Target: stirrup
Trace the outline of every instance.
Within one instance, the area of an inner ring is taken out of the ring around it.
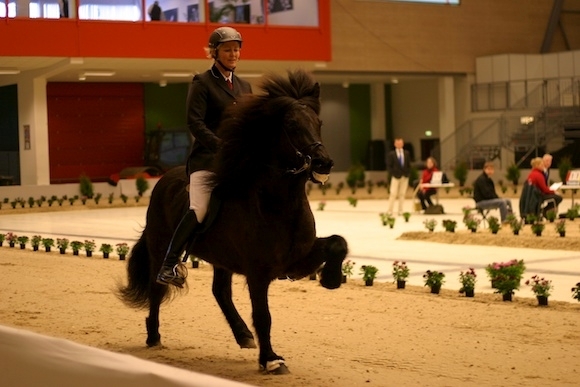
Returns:
[[[162,285],[173,285],[182,289],[184,284],[187,277],[188,272],[184,264],[179,263],[172,267],[167,270],[162,270],[165,268],[162,268],[161,272],[157,275],[156,282]]]

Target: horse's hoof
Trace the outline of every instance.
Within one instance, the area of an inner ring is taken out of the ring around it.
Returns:
[[[289,374],[290,372],[288,368],[285,364],[284,360],[280,359],[276,359],[278,360],[269,361],[266,363],[266,367],[265,367],[261,365],[260,367],[263,373],[265,374],[278,375]]]
[[[149,348],[153,347],[157,347],[161,346],[161,342],[160,339],[156,339],[158,340],[147,340],[146,343]]]
[[[246,348],[248,349],[257,348],[256,344],[253,338],[244,338],[237,342],[240,346],[240,348]]]

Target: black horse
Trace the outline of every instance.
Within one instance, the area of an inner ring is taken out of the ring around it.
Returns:
[[[243,348],[256,348],[254,337],[233,304],[231,284],[233,274],[238,272],[246,277],[251,300],[253,321],[259,344],[259,366],[269,373],[288,373],[284,359],[273,351],[270,338],[271,320],[268,304],[268,290],[271,282],[280,277],[299,279],[319,270],[321,286],[330,289],[339,288],[341,281],[341,265],[347,253],[347,242],[340,236],[317,238],[313,215],[306,196],[305,185],[308,180],[318,183],[326,182],[333,163],[321,141],[319,86],[305,71],[288,72],[288,78],[272,75],[265,78],[261,86],[264,93],[245,96],[234,108],[233,117],[220,127],[219,136],[223,141],[212,168],[215,176],[206,183],[214,187],[212,203],[219,202],[219,209],[214,211],[210,228],[196,236],[188,251],[214,265],[213,293],[232,330],[237,343]],[[158,182],[151,195],[145,229],[130,253],[128,265],[128,285],[119,288],[120,298],[131,307],[150,308],[146,321],[148,346],[160,346],[159,321],[160,304],[171,297],[173,288],[157,284],[156,279],[173,232],[189,204],[186,171],[180,167],[167,172]]]

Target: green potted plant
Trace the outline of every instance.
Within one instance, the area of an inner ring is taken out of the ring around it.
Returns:
[[[445,229],[446,232],[449,232],[454,233],[457,225],[457,222],[454,220],[447,219],[442,221],[442,224]]]
[[[404,289],[406,284],[406,280],[410,273],[410,271],[405,261],[399,262],[401,261],[395,261],[393,264],[392,274],[397,285],[397,289]]]
[[[557,217],[557,213],[556,210],[553,209],[546,212],[546,219],[551,223],[553,223]]]
[[[9,247],[14,248],[17,241],[18,236],[15,234],[11,232],[10,232],[6,234],[6,240],[9,244]]]
[[[411,218],[411,213],[409,212],[403,212],[403,215],[402,213],[405,222],[409,222],[410,216]]]
[[[437,221],[434,219],[425,219],[423,223],[425,227],[426,228],[427,228],[429,232],[433,232],[437,224]]]
[[[83,246],[87,257],[92,257],[92,253],[94,250],[96,246],[94,240],[85,240]]]
[[[572,298],[580,302],[580,282],[576,284],[576,286],[571,289],[572,294]]]
[[[519,182],[520,174],[520,169],[515,163],[510,165],[507,169],[506,174],[505,176],[508,181],[512,182],[512,183],[514,187],[514,193],[517,193],[517,187]]]
[[[38,251],[40,245],[42,241],[42,237],[39,235],[33,235],[31,239],[31,246],[33,247],[33,251]]]
[[[560,158],[558,165],[558,169],[560,180],[560,181],[565,182],[567,177],[568,171],[572,170],[574,168],[573,167],[570,156],[565,156]]]
[[[560,237],[565,237],[566,233],[566,220],[564,219],[562,219],[555,223],[555,231],[559,233]]]
[[[148,182],[143,175],[140,174],[135,180],[137,192],[139,197],[142,197],[149,187],[149,183]]]
[[[126,256],[129,252],[129,247],[127,243],[120,243],[116,244],[116,251],[119,256],[120,260],[125,260]]]
[[[75,241],[77,240],[70,242],[70,245],[73,251],[73,255],[77,255],[78,257],[80,249],[84,246],[84,243],[80,241]]]
[[[535,221],[531,226],[532,231],[537,237],[541,236],[544,229],[545,228],[545,224],[541,221]]]
[[[462,270],[459,275],[459,280],[461,284],[461,288],[459,290],[460,293],[465,294],[466,297],[474,297],[474,292],[475,284],[477,280],[477,276],[475,272],[474,268],[468,268],[470,269],[464,272]]]
[[[326,205],[326,201],[320,201],[318,204],[318,211],[323,211]]]
[[[0,234],[0,246],[2,246],[4,241],[5,241],[6,235],[7,234],[1,233]]]
[[[445,282],[445,275],[443,272],[427,270],[423,276],[424,280],[424,286],[430,287],[431,293],[435,294],[439,294],[441,287]]]
[[[578,208],[575,206],[567,210],[566,215],[566,219],[567,217],[570,221],[574,221],[575,218],[578,217],[579,213]]]
[[[69,245],[69,240],[66,238],[57,238],[56,244],[59,249],[60,254],[65,254],[67,249]]]
[[[352,165],[349,169],[347,173],[346,180],[347,185],[350,187],[352,194],[356,193],[357,188],[364,186],[365,180],[365,169],[363,165],[359,163]]]
[[[102,243],[99,249],[103,254],[103,258],[105,259],[109,258],[109,254],[113,251],[113,249],[112,245],[107,243]]]
[[[492,287],[496,289],[495,293],[503,294],[502,295],[504,301],[512,301],[512,298],[514,291],[519,289],[520,284],[525,268],[524,261],[514,259],[508,262],[498,263],[494,262],[486,267],[486,271],[492,283]]]
[[[476,217],[472,214],[470,214],[464,218],[464,223],[467,228],[473,233],[475,233],[481,221],[480,219]]]
[[[510,214],[505,218],[508,223],[514,235],[519,235],[519,231],[522,229],[523,225],[523,221],[518,219],[514,214]]]
[[[538,303],[538,305],[543,306],[548,306],[548,297],[550,296],[551,292],[550,292],[553,288],[552,281],[541,278],[537,275],[534,275],[524,283],[530,287],[536,296]]]
[[[498,232],[501,228],[501,224],[498,218],[494,216],[490,216],[488,219],[488,223],[489,229],[490,230],[492,234],[497,234]]]
[[[21,250],[26,248],[26,243],[28,242],[29,238],[28,236],[19,236],[17,239],[20,245]]]
[[[88,198],[92,198],[94,194],[92,181],[91,180],[87,175],[83,174],[80,176],[79,183],[80,186],[79,189],[82,196]]]
[[[353,275],[353,271],[355,263],[349,259],[346,260],[342,262],[342,283],[346,283],[347,282],[347,278]]]
[[[460,162],[456,164],[454,171],[454,178],[458,180],[460,188],[464,186],[467,179],[468,173],[468,167],[466,163],[464,162]]]
[[[378,268],[374,266],[370,265],[364,265],[360,267],[361,274],[362,273],[363,274],[363,278],[362,278],[365,283],[366,286],[373,286],[373,283],[377,273],[378,273]]]
[[[358,199],[353,197],[348,197],[347,200],[352,207],[356,207],[358,202]]]
[[[189,255],[189,258],[191,262],[191,267],[195,269],[199,268],[200,263],[200,259],[196,256],[192,255]]]
[[[102,193],[97,193],[94,197],[93,199],[97,205],[99,204],[100,200],[102,197]]]
[[[41,242],[44,247],[46,252],[50,252],[51,251],[51,247],[54,246],[54,239],[52,238],[43,238]]]

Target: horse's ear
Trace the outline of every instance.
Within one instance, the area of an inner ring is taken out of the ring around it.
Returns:
[[[320,98],[320,84],[317,82],[316,82],[313,88],[313,97],[318,98],[316,99]]]

